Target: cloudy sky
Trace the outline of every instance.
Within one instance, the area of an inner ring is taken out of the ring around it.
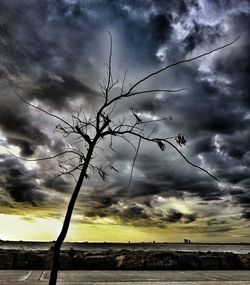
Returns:
[[[120,100],[116,106],[114,120],[136,120],[130,108],[134,109],[143,121],[168,117],[173,119],[147,125],[145,132],[155,131],[155,136],[174,137],[180,133],[187,139],[187,144],[181,147],[171,140],[191,161],[209,171],[221,181],[216,181],[205,173],[187,164],[175,150],[167,146],[163,153],[155,143],[142,142],[134,167],[132,183],[128,186],[135,149],[131,144],[136,145],[138,138],[129,137],[130,143],[116,137],[113,142],[113,150],[109,148],[109,141],[103,142],[96,151],[93,160],[96,166],[103,168],[111,162],[116,171],[109,167],[106,182],[90,169],[76,205],[68,240],[91,241],[183,241],[184,237],[194,241],[223,242],[249,242],[250,198],[250,127],[249,64],[249,21],[250,7],[248,1],[218,0],[181,0],[177,1],[151,0],[138,1],[122,0],[45,0],[37,1],[1,0],[0,5],[0,222],[1,228],[0,239],[53,240],[57,237],[70,195],[74,189],[75,181],[71,176],[61,176],[55,179],[61,170],[59,159],[40,161],[25,161],[15,156],[31,159],[52,156],[72,147],[84,149],[85,145],[81,145],[71,137],[67,138],[54,129],[59,121],[29,106],[15,95],[14,90],[31,103],[71,122],[71,114],[81,110],[88,118],[103,101],[100,90],[100,85],[105,77],[109,51],[109,39],[107,31],[111,32],[113,40],[112,70],[114,78],[119,80],[111,95],[119,94],[124,74],[127,69],[125,89],[146,75],[176,61],[193,57],[230,42],[239,36],[239,40],[229,47],[193,62],[177,66],[150,79],[138,86],[138,90],[159,89],[186,89],[175,94],[159,92]],[[61,160],[72,159],[65,155]]]

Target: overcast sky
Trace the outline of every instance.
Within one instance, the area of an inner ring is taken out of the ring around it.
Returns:
[[[151,89],[187,89],[176,94],[158,93],[118,101],[115,115],[133,119],[131,107],[145,120],[171,116],[172,120],[158,123],[157,136],[175,136],[182,132],[187,139],[187,144],[181,147],[172,141],[191,161],[211,172],[220,182],[186,163],[178,153],[169,147],[163,152],[155,145],[143,141],[136,161],[131,185],[127,188],[135,150],[127,143],[116,138],[113,145],[115,152],[104,143],[105,151],[97,150],[94,164],[103,167],[110,161],[119,172],[110,170],[106,182],[91,171],[81,190],[68,240],[115,241],[181,241],[187,237],[194,241],[249,242],[250,198],[250,151],[249,40],[250,5],[248,1],[218,0],[141,1],[117,0],[47,0],[35,1],[1,0],[0,5],[0,222],[1,228],[0,239],[21,239],[52,240],[56,238],[68,200],[76,182],[70,177],[64,176],[52,180],[60,171],[58,159],[25,163],[8,152],[29,159],[52,156],[69,147],[73,142],[54,130],[59,121],[25,105],[14,93],[14,89],[20,93],[26,100],[67,120],[71,120],[70,112],[79,112],[80,106],[88,117],[102,102],[99,84],[106,75],[105,64],[108,60],[109,42],[107,31],[111,32],[113,40],[113,76],[120,80],[112,95],[119,93],[124,73],[127,69],[126,87],[153,71],[179,60],[192,57],[232,41],[240,35],[239,40],[231,46],[196,61],[173,68],[143,83],[140,90]],[[131,143],[136,143],[137,139],[130,138]],[[157,125],[151,124],[148,131]]]

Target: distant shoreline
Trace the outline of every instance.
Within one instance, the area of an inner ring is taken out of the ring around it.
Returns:
[[[235,243],[229,243],[231,242],[223,243],[202,242],[191,242],[187,244],[183,242],[131,242],[104,242],[82,241],[79,241],[75,242],[64,242],[64,244],[77,244],[82,245],[80,244],[99,245],[243,245],[250,246],[250,243],[243,242]],[[0,240],[0,244],[8,243],[19,244],[17,243],[24,244],[22,243],[42,244],[52,244],[56,241],[34,241],[20,240],[16,241],[4,240]]]
[[[151,242],[130,242],[125,243],[117,242],[88,242],[84,241],[82,242],[67,242],[63,243],[62,248],[64,250],[71,250],[69,249],[82,250],[96,252],[98,251],[101,252],[108,250],[118,250],[143,251],[157,250],[162,251],[177,251],[208,252],[230,252],[238,254],[244,254],[250,252],[250,243],[183,243],[173,243],[167,242],[163,243]],[[40,250],[48,250],[54,245],[54,241],[45,242],[33,241],[0,241],[0,249],[7,250]]]

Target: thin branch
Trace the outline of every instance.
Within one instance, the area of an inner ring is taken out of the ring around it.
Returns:
[[[149,138],[155,133],[158,131],[158,126],[157,123],[147,137],[148,138]]]
[[[143,124],[143,122],[137,122],[133,124],[134,125],[126,124],[122,123],[116,126],[115,126],[113,130],[116,131],[116,130],[120,131],[122,129],[126,128],[127,130],[131,130],[131,131],[135,130],[142,131],[142,128],[141,128],[136,125]]]
[[[226,47],[230,46],[236,42],[240,37],[239,35],[236,39],[231,42],[219,47],[212,50],[208,52],[203,53],[197,56],[191,58],[178,61],[172,64],[166,66],[162,68],[157,71],[151,73],[135,83],[131,86],[127,92],[116,97],[111,100],[106,104],[102,106],[101,111],[106,107],[118,100],[125,97],[129,97],[133,95],[129,95],[132,94],[136,95],[139,93],[137,92],[132,92],[135,88],[137,86],[148,79],[166,70],[184,63],[187,63],[198,59],[213,53]]]
[[[154,120],[143,121],[140,123],[137,124],[143,124],[152,123],[164,121],[169,120],[169,117],[165,117],[167,118],[163,118]]]
[[[135,151],[136,153],[136,147],[132,144],[133,143],[129,141],[126,137],[121,135],[116,135],[119,137],[123,139],[132,146],[132,147]]]
[[[34,105],[26,100],[15,90],[13,90],[16,96],[22,101],[33,108],[34,108],[42,112],[61,121],[67,125],[73,130],[75,129],[69,124],[69,123],[58,116],[47,111],[39,107]]]
[[[190,62],[195,60],[213,53],[217,51],[225,48],[232,45],[233,44],[241,37],[239,35],[236,39],[231,42],[219,47],[207,52],[201,54],[197,56],[191,58],[178,61],[172,64],[166,66],[162,68],[157,71],[153,72],[150,74],[141,79],[131,86],[127,93],[128,94],[130,94],[133,89],[140,84],[151,77],[152,77],[164,71],[173,67],[181,64]]]
[[[170,142],[166,139],[162,138],[153,138],[151,139],[135,132],[129,131],[115,131],[116,136],[117,135],[121,135],[128,134],[134,136],[136,136],[146,141],[152,142],[163,141],[167,143],[173,147],[184,159],[187,163],[194,167],[199,169],[206,173],[211,177],[217,181],[219,182],[219,180],[213,175],[209,172],[203,168],[195,164],[188,160],[186,156],[175,146],[174,145],[174,144]],[[109,135],[111,134],[108,131],[102,134],[105,136],[105,135]]]
[[[121,98],[124,97],[128,97],[140,94],[152,93],[159,92],[175,93],[176,93],[186,90],[188,90],[188,88],[183,88],[174,90],[168,89],[154,89],[150,90],[138,91],[121,96]]]
[[[71,175],[71,177],[74,171],[75,173],[75,171],[80,169],[83,165],[84,164],[80,164],[78,165],[72,169],[68,171],[62,172],[61,173],[57,175],[53,178],[47,181],[50,182],[51,182],[55,180],[64,175]]]
[[[120,95],[121,95],[123,94],[124,86],[126,78],[127,73],[127,69],[126,69],[123,79],[121,89]],[[116,106],[117,101],[115,101],[115,102],[108,112],[109,116],[111,116]],[[118,83],[118,80],[115,82]]]
[[[71,157],[65,160],[61,161],[58,162],[62,163],[67,163],[72,160],[75,159],[79,159],[79,157],[80,156],[75,156]],[[80,158],[81,159],[83,160],[84,158],[82,155]]]
[[[209,172],[203,168],[195,164],[188,160],[184,154],[172,143],[167,140],[164,139],[163,141],[167,143],[173,147],[183,158],[184,160],[192,166],[201,170],[206,173],[211,177],[217,181],[219,182],[221,181]]]
[[[113,86],[114,85],[113,81],[112,72],[112,36],[110,32],[108,30],[108,32],[110,39],[110,51],[109,55],[108,72],[108,79],[105,95],[105,100],[107,103],[108,99],[108,93]],[[111,83],[111,87],[110,85]]]
[[[122,95],[124,90],[124,86],[126,79],[127,74],[127,70],[126,68],[124,75],[121,88],[121,94],[119,95]]]
[[[8,152],[13,156],[19,159],[26,161],[40,161],[53,159],[60,156],[65,154],[68,153],[73,153],[79,155],[77,156],[81,156],[81,154],[77,153],[78,152],[71,150],[67,150],[69,151],[64,151],[53,156],[49,157],[40,158],[34,159],[28,159],[18,156],[14,154],[9,151]]]
[[[77,184],[77,180],[73,173],[69,173],[69,175],[71,175]]]
[[[130,176],[128,184],[126,188],[128,189],[131,183],[132,179],[133,172],[135,164],[138,154],[141,142],[141,139],[143,138],[139,137],[139,139],[135,154],[132,165],[131,170]]]

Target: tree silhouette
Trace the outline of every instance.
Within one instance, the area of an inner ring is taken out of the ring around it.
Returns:
[[[64,175],[72,175],[76,181],[76,185],[69,202],[61,231],[54,244],[53,249],[53,256],[50,276],[49,285],[55,285],[57,280],[58,267],[60,251],[63,242],[67,234],[76,201],[84,180],[88,178],[90,169],[99,174],[102,180],[106,180],[108,170],[118,171],[111,163],[104,167],[99,167],[93,163],[93,157],[100,143],[105,140],[109,139],[109,148],[113,150],[113,138],[116,137],[129,143],[135,149],[135,155],[132,164],[129,181],[127,187],[130,185],[137,156],[142,141],[148,142],[156,145],[163,152],[167,146],[172,148],[191,166],[199,169],[218,181],[217,178],[205,169],[191,162],[182,152],[178,147],[186,144],[186,137],[181,133],[172,137],[155,137],[156,127],[148,133],[146,125],[167,120],[171,120],[171,118],[162,118],[154,120],[144,120],[136,110],[131,107],[129,111],[133,119],[118,118],[114,115],[114,111],[118,104],[123,100],[128,100],[130,97],[159,92],[170,93],[177,93],[186,89],[162,89],[138,90],[135,88],[142,85],[150,78],[154,77],[158,74],[163,72],[176,66],[190,62],[215,52],[231,45],[237,41],[239,37],[233,41],[217,48],[188,59],[184,59],[164,67],[143,77],[126,88],[126,71],[121,83],[113,78],[112,71],[112,37],[109,32],[110,40],[110,46],[106,77],[100,85],[101,96],[103,97],[103,102],[100,107],[87,118],[86,114],[80,110],[80,112],[71,114],[72,123],[33,104],[27,101],[14,89],[15,94],[26,104],[54,118],[60,122],[55,129],[62,134],[65,138],[73,137],[75,142],[81,145],[82,148],[70,145],[68,149],[53,156],[49,157],[34,159],[27,159],[18,157],[27,161],[35,161],[53,159],[70,155],[70,156],[59,161],[58,165],[61,170],[57,177]],[[115,96],[110,94],[114,87],[120,87],[120,92]],[[138,142],[135,146],[131,139],[132,137],[137,138]],[[78,177],[75,176],[78,171]]]

